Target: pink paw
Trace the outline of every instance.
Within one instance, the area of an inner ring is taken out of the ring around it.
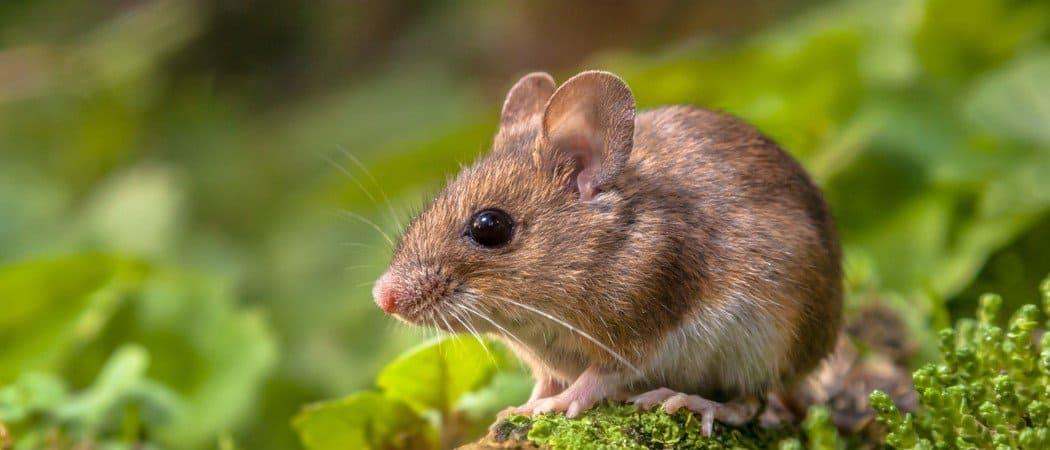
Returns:
[[[742,399],[726,403],[715,402],[695,395],[688,395],[665,388],[660,388],[631,398],[631,402],[641,409],[648,410],[660,403],[665,412],[672,414],[684,408],[696,414],[701,419],[701,431],[704,436],[710,436],[713,431],[713,424],[715,419],[730,425],[741,425],[752,419],[758,411],[760,404],[756,399],[750,398]]]
[[[645,410],[650,410],[655,406],[662,403],[667,399],[677,394],[676,392],[667,388],[661,388],[646,392],[631,398],[628,400],[640,409]]]
[[[578,417],[582,412],[592,407],[599,401],[606,397],[609,392],[608,387],[617,385],[618,375],[609,375],[594,367],[589,367],[566,389],[559,394],[542,398],[531,400],[517,410],[518,414],[528,415],[555,412],[565,412],[567,417],[572,418]]]
[[[533,400],[520,407],[515,410],[516,414],[528,415],[549,413],[552,412],[564,412],[568,418],[576,418],[584,411],[592,407],[597,403],[597,399],[563,394]]]

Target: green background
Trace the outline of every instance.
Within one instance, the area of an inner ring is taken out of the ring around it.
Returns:
[[[23,444],[61,440],[117,443],[143,440],[170,448],[293,448],[300,445],[290,422],[303,405],[370,387],[380,367],[431,333],[398,326],[372,304],[370,286],[391,253],[382,233],[394,235],[457,168],[484,152],[493,136],[504,91],[524,72],[543,69],[562,81],[581,69],[602,68],[624,76],[642,107],[684,102],[727,110],[754,123],[800,159],[825,189],[844,239],[851,309],[874,301],[904,310],[925,358],[935,349],[932,331],[974,310],[976,294],[992,289],[1005,295],[1008,310],[1037,298],[1034,288],[1050,267],[1050,2],[1020,0],[765,2],[591,1],[492,2],[476,0],[365,2],[42,1],[0,2],[0,385],[23,386],[0,390],[0,419]]]

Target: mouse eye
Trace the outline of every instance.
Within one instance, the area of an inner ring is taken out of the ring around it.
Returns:
[[[507,243],[511,239],[514,223],[510,216],[506,213],[502,211],[494,209],[489,209],[478,212],[474,215],[467,233],[472,240],[478,244],[485,247],[497,247]]]

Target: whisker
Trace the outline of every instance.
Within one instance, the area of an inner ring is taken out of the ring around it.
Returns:
[[[446,329],[441,331],[444,331],[449,334],[453,333],[453,328],[447,320],[444,314],[440,312],[436,312],[437,317],[439,317],[445,325]]]
[[[479,345],[480,343],[483,347],[486,345],[480,342],[480,336],[476,332],[462,316],[458,314],[458,311],[454,309],[447,310],[448,316],[456,321],[465,329],[467,333],[479,340]]]
[[[469,313],[473,314],[489,323],[495,327],[510,338],[514,340],[524,347],[528,347],[521,339],[491,318],[474,308],[464,304],[459,304],[463,309]]]
[[[500,296],[492,296],[492,297],[503,301],[540,315],[565,327],[569,330],[587,339],[605,351],[627,367],[635,371],[637,375],[642,376],[643,372],[633,365],[628,360],[605,344],[592,336],[567,322],[549,313],[528,305]]]
[[[454,310],[449,313],[453,315],[460,318],[462,323],[480,342],[487,350],[487,345],[485,344],[480,332],[475,325],[471,323],[469,316],[464,315],[462,316]]]
[[[476,329],[469,324],[469,320],[465,320],[456,313],[456,310],[449,310],[450,316],[457,321],[467,329],[470,335],[472,335],[482,347],[493,365],[497,365],[493,354]]]
[[[348,217],[356,219],[370,226],[376,230],[387,242],[390,246],[392,248],[396,246],[393,240],[390,235],[385,232],[381,227],[374,222],[358,214],[351,211],[343,210],[338,211],[344,215]]]
[[[374,205],[378,206],[379,204],[375,198],[360,182],[349,170],[326,155],[320,154],[320,158],[350,179]]]
[[[374,270],[377,267],[373,265],[350,265],[352,266],[348,266],[344,267],[344,270],[349,271],[353,270],[370,269]]]
[[[384,201],[391,216],[400,230],[404,230],[404,227],[395,211],[391,202],[383,189],[371,172],[357,157],[342,146],[336,147],[363,173],[367,176],[374,186],[376,187],[377,191]]]
[[[355,247],[368,249],[374,250],[377,248],[373,245],[357,242],[340,242],[338,245],[346,247]]]

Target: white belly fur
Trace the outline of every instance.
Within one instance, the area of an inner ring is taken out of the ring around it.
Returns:
[[[634,388],[643,390],[664,387],[683,392],[702,395],[714,392],[731,394],[748,394],[763,395],[777,382],[779,373],[779,348],[786,344],[787,336],[782,336],[772,317],[760,310],[753,300],[739,300],[708,305],[693,319],[669,334],[655,357],[645,370],[646,376]]]

